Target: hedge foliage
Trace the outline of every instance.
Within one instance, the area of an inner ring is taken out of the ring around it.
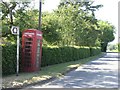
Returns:
[[[44,49],[43,47],[42,58],[42,64],[40,65],[45,66],[56,64],[61,63],[62,63],[70,61],[73,61],[88,57],[90,56],[90,52],[89,48],[81,48],[67,47],[54,48],[50,48],[46,47]]]
[[[17,57],[16,59],[17,50],[16,52],[17,48],[17,45],[5,45],[7,46],[2,46],[2,73],[3,77],[5,75],[15,74],[16,72],[16,63]],[[20,49],[20,53],[19,62],[20,66],[21,67],[21,51]],[[21,68],[20,69],[21,72]]]
[[[5,46],[2,46],[2,74],[4,75],[11,74],[15,73],[16,65],[16,45],[9,45]]]
[[[72,47],[61,47],[57,48],[43,47],[42,50],[42,58],[41,65],[42,67],[55,64],[62,63],[66,62],[73,61],[85,58],[99,54],[101,52],[100,48],[85,48],[81,47],[83,48],[78,47],[80,48],[76,47],[78,48]],[[14,74],[16,71],[16,45],[11,45],[7,46],[2,46],[2,72],[3,76],[5,75]],[[20,57],[20,72],[21,70],[21,55]]]
[[[92,49],[88,48],[82,48],[78,47],[80,48],[70,47],[66,47],[52,48],[44,47],[42,51],[43,51],[42,54],[42,64],[40,65],[45,66],[56,64],[61,63],[72,61],[73,61],[85,58],[96,55],[100,54],[101,50],[100,48],[90,48]]]

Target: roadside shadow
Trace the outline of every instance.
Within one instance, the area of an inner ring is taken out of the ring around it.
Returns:
[[[101,87],[106,88],[112,88],[116,87],[114,88],[118,87],[118,83],[117,80],[118,82],[117,74],[113,71],[107,69],[107,70],[102,71],[98,69],[94,71],[92,68],[91,70],[81,71],[74,71],[74,76],[71,72],[71,75],[70,73],[65,76],[64,79],[61,79],[57,80],[50,84],[51,85],[59,85],[63,87],[64,88],[69,88],[67,87],[72,88],[97,88]]]
[[[49,85],[53,85],[57,86],[58,85],[63,87],[64,88],[118,88],[118,71],[113,65],[113,69],[111,66],[112,66],[112,63],[116,63],[117,59],[113,58],[114,59],[109,59],[105,57],[103,57],[99,59],[91,62],[87,64],[82,66],[82,68],[79,68],[66,74],[64,77],[65,78],[58,79],[50,83]]]

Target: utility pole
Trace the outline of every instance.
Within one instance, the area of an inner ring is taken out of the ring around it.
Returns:
[[[39,0],[39,25],[38,29],[41,30],[41,17],[42,13],[41,15],[42,11],[41,13],[42,4],[42,0]]]

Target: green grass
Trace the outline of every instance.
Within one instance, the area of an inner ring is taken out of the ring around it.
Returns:
[[[84,64],[97,58],[101,56],[102,55],[104,54],[102,53],[103,54],[99,54],[99,55],[87,58],[75,61],[68,62],[54,65],[49,66],[45,67],[43,67],[42,66],[41,71],[29,73],[20,73],[18,77],[14,74],[15,75],[11,75],[9,76],[3,77],[3,88],[10,87],[16,87],[16,86],[18,87],[22,85],[28,84],[36,82],[43,80],[45,80],[52,77],[58,77],[58,78],[64,75],[62,74],[64,73],[72,68],[78,67]]]

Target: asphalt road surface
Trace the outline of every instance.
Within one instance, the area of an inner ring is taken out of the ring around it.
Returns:
[[[57,79],[53,81],[43,85],[37,85],[28,87],[31,88],[118,88],[118,62],[119,60],[118,55],[119,57],[118,53],[106,53],[106,55],[105,56],[98,59],[90,62],[80,67],[75,70],[68,73],[63,77],[59,79]]]

